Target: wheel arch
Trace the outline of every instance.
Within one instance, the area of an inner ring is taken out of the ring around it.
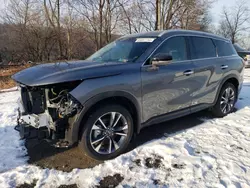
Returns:
[[[231,83],[235,86],[237,93],[237,98],[238,96],[238,88],[240,83],[238,78],[237,76],[233,74],[234,75],[229,75],[224,78],[221,83],[218,89],[214,103],[215,104],[218,99],[219,95],[220,92],[223,86],[227,83]]]
[[[67,132],[67,139],[72,144],[76,143],[79,139],[84,128],[84,123],[86,122],[87,118],[95,108],[99,106],[113,103],[114,104],[119,104],[125,107],[131,114],[133,118],[134,128],[134,133],[138,133],[140,132],[141,124],[141,107],[139,103],[135,97],[131,94],[127,92],[123,91],[114,91],[110,92],[107,92],[100,94],[97,95],[88,100],[84,105],[84,107],[80,114],[78,114],[78,116],[70,126],[70,128]]]

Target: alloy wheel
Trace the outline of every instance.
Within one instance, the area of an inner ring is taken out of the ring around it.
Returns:
[[[114,152],[120,148],[126,139],[128,135],[128,123],[126,119],[121,113],[117,112],[108,112],[99,117],[95,122],[92,127],[90,133],[90,142],[92,147],[97,153],[102,154],[110,154]]]
[[[221,97],[220,107],[222,112],[225,114],[230,113],[228,112],[232,112],[231,111],[234,106],[235,100],[235,94],[234,90],[230,87],[229,87],[227,88],[226,88]]]

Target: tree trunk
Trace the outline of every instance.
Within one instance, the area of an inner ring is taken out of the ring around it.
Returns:
[[[129,34],[132,34],[132,26],[130,17],[127,12],[127,11],[124,6],[119,0],[118,2],[122,9],[128,22],[129,30]]]
[[[169,29],[170,27],[170,25],[172,18],[173,15],[172,12],[174,0],[170,0],[169,5],[168,11],[167,14],[166,20],[164,24],[163,29]]]
[[[63,51],[61,37],[61,33],[60,18],[60,0],[57,0],[57,33],[58,43],[59,49],[60,59],[62,59],[63,55]]]
[[[161,30],[161,0],[156,0],[156,19],[155,30]]]
[[[107,0],[107,8],[106,23],[106,43],[109,43],[111,40],[111,28],[112,26],[111,21],[112,17],[111,8],[110,0]]]
[[[103,33],[102,35],[103,25],[103,9],[105,2],[105,0],[100,0],[99,3],[99,41],[98,48],[99,50],[102,46],[102,40],[103,42],[102,37]]]
[[[72,55],[71,42],[71,34],[70,29],[68,29],[67,34],[67,58],[68,60],[71,59]]]

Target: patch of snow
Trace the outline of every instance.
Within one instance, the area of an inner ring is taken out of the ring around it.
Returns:
[[[13,88],[5,89],[0,90],[0,93],[4,92],[8,92],[17,91],[17,87],[11,87]]]
[[[18,132],[13,129],[16,124],[16,116],[18,92],[9,92],[0,94],[0,155],[1,159],[0,164],[0,183],[1,187],[14,187],[19,184],[25,183],[31,183],[34,179],[38,180],[36,187],[56,187],[62,184],[72,184],[76,183],[80,187],[91,187],[97,184],[103,177],[117,173],[122,175],[124,179],[118,187],[162,187],[166,186],[175,187],[236,187],[250,187],[250,91],[250,70],[246,69],[244,84],[238,101],[236,105],[237,111],[223,118],[217,119],[205,119],[199,126],[189,129],[151,141],[125,154],[90,169],[75,169],[69,173],[54,170],[42,169],[33,165],[27,164],[27,152],[24,146],[24,142],[19,140]],[[147,165],[148,160],[155,160],[157,157],[160,167],[155,168]]]

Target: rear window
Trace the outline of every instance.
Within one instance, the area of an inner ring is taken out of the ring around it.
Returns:
[[[213,42],[210,38],[198,37],[191,37],[192,45],[192,56],[194,59],[207,58],[216,57],[216,50],[215,46]]]
[[[217,48],[218,56],[229,56],[237,54],[236,50],[235,49],[231,43],[229,42],[218,40],[214,40],[215,43]]]

